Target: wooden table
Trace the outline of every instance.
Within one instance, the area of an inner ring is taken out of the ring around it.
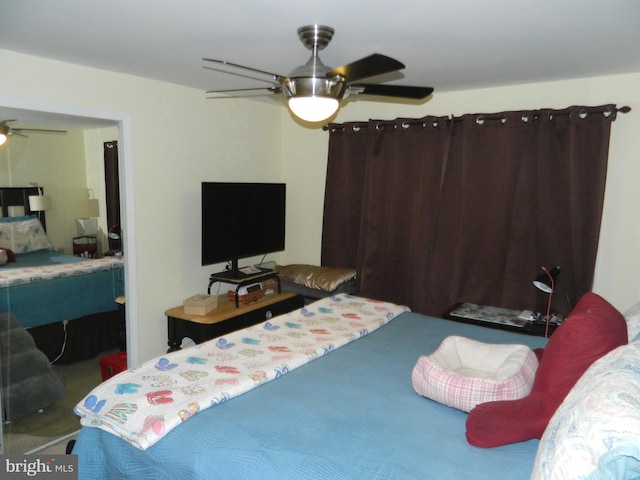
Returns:
[[[250,304],[236,307],[234,303],[230,302],[227,295],[219,295],[217,307],[206,315],[185,314],[183,306],[174,307],[165,312],[168,323],[168,338],[169,352],[181,349],[182,339],[186,337],[190,338],[197,344],[211,339],[264,321],[278,315],[302,308],[304,303],[303,297],[299,296],[292,292],[282,291],[284,292],[267,295],[260,300]]]

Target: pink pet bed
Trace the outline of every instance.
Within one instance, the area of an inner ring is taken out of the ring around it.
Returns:
[[[467,412],[482,403],[499,400],[512,400],[525,397],[530,393],[538,363],[536,355],[529,347],[522,345],[489,344],[458,336],[451,336],[446,338],[435,352],[428,356],[420,357],[412,372],[412,384],[418,394],[448,406]]]

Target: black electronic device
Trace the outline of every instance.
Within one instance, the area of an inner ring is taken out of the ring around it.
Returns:
[[[223,274],[237,280],[252,276],[243,273],[238,267],[239,259],[285,250],[286,185],[282,183],[248,183],[202,182],[202,244],[201,257],[203,266],[225,262],[231,262],[231,269]]]

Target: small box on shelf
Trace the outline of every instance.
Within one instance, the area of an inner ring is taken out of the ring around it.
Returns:
[[[218,297],[215,295],[201,294],[197,294],[184,300],[183,305],[185,314],[196,315],[206,315],[217,307],[217,303]]]
[[[246,293],[241,294],[237,294],[237,301],[238,305],[247,305],[251,303],[255,302],[261,299],[265,296],[266,290],[261,287],[257,289]],[[229,290],[228,295],[229,302],[236,302],[236,292]]]

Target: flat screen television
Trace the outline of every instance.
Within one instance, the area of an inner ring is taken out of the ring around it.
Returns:
[[[245,275],[237,268],[239,259],[281,251],[285,249],[285,225],[286,183],[246,183],[202,182],[202,266],[225,262],[230,262],[230,269],[223,273],[231,279],[241,280]]]

